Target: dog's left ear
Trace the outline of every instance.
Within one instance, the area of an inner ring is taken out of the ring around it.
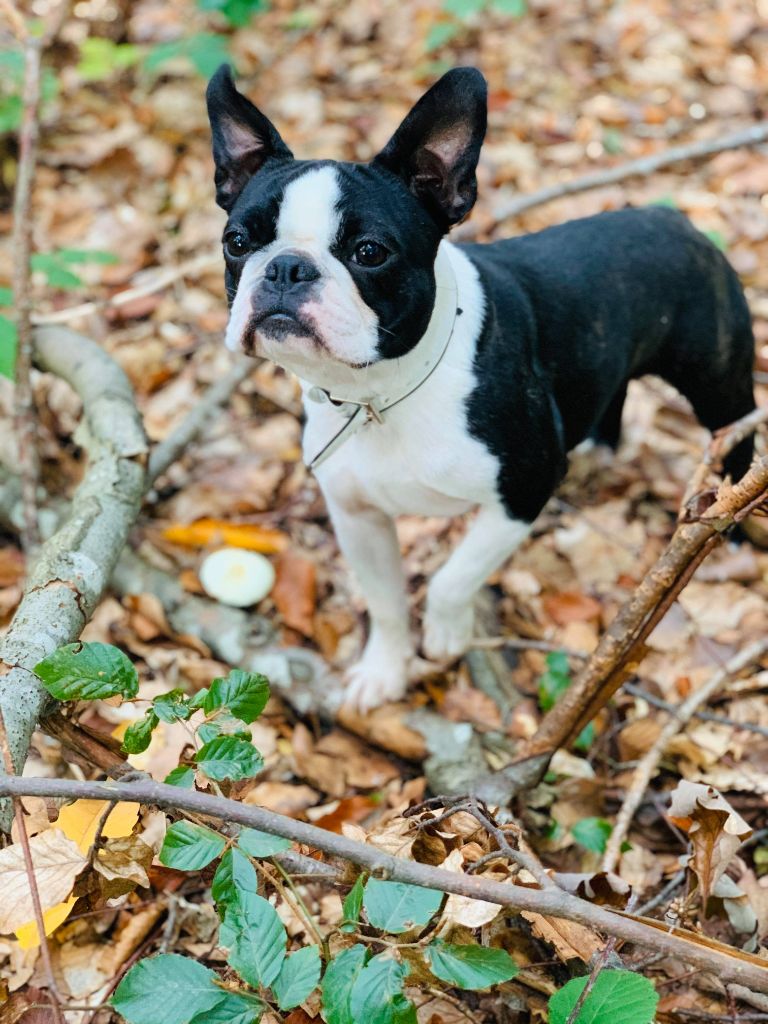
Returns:
[[[235,87],[229,65],[225,64],[219,67],[209,82],[206,97],[212,133],[212,143],[215,166],[216,201],[224,209],[229,212],[249,178],[258,171],[269,158],[293,160],[293,155],[282,139],[274,125],[244,96]]]
[[[469,213],[476,199],[477,187],[475,172],[487,125],[487,86],[482,74],[475,68],[463,67],[450,70],[418,101],[381,152],[374,158],[373,165],[383,166],[403,179],[412,193],[423,202],[445,229],[461,220]]]

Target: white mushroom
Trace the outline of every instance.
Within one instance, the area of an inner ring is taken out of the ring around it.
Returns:
[[[200,568],[199,577],[204,589],[208,595],[224,604],[236,607],[245,607],[258,603],[269,593],[275,583],[275,571],[269,560],[260,554],[241,548],[226,547],[212,553],[205,558]]]

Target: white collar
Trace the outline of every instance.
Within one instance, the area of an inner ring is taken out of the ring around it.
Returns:
[[[331,390],[314,384],[304,378],[306,399],[320,403],[333,403],[346,420],[342,427],[307,464],[310,469],[315,469],[361,428],[371,422],[383,423],[387,412],[418,390],[434,372],[448,349],[453,333],[458,310],[458,292],[455,274],[445,243],[441,243],[434,263],[436,299],[427,330],[411,351],[397,359],[384,359],[362,370],[346,366]]]

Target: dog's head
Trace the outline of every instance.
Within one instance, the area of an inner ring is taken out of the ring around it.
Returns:
[[[229,214],[224,236],[227,292],[232,307],[226,342],[231,349],[265,356],[312,379],[307,369],[320,362],[358,368],[400,356],[412,349],[426,329],[435,300],[434,262],[442,235],[470,212],[477,194],[475,170],[486,127],[486,85],[476,69],[460,68],[448,72],[419,100],[382,151],[369,164],[296,160],[272,123],[234,87],[229,67],[223,65],[210,81],[207,95],[216,170],[217,201]]]

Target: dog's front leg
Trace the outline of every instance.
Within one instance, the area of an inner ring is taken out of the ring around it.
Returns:
[[[334,493],[334,487],[326,485],[323,489],[340,547],[352,570],[366,600],[370,617],[370,633],[362,657],[348,672],[347,703],[363,711],[402,697],[406,690],[408,664],[413,654],[408,608],[400,549],[393,520],[381,510],[342,494]]]
[[[428,586],[424,625],[424,650],[429,658],[438,661],[452,660],[465,652],[471,643],[474,623],[474,598],[486,579],[514,552],[530,531],[532,524],[510,518],[500,504],[482,506],[462,541],[433,578]]]

